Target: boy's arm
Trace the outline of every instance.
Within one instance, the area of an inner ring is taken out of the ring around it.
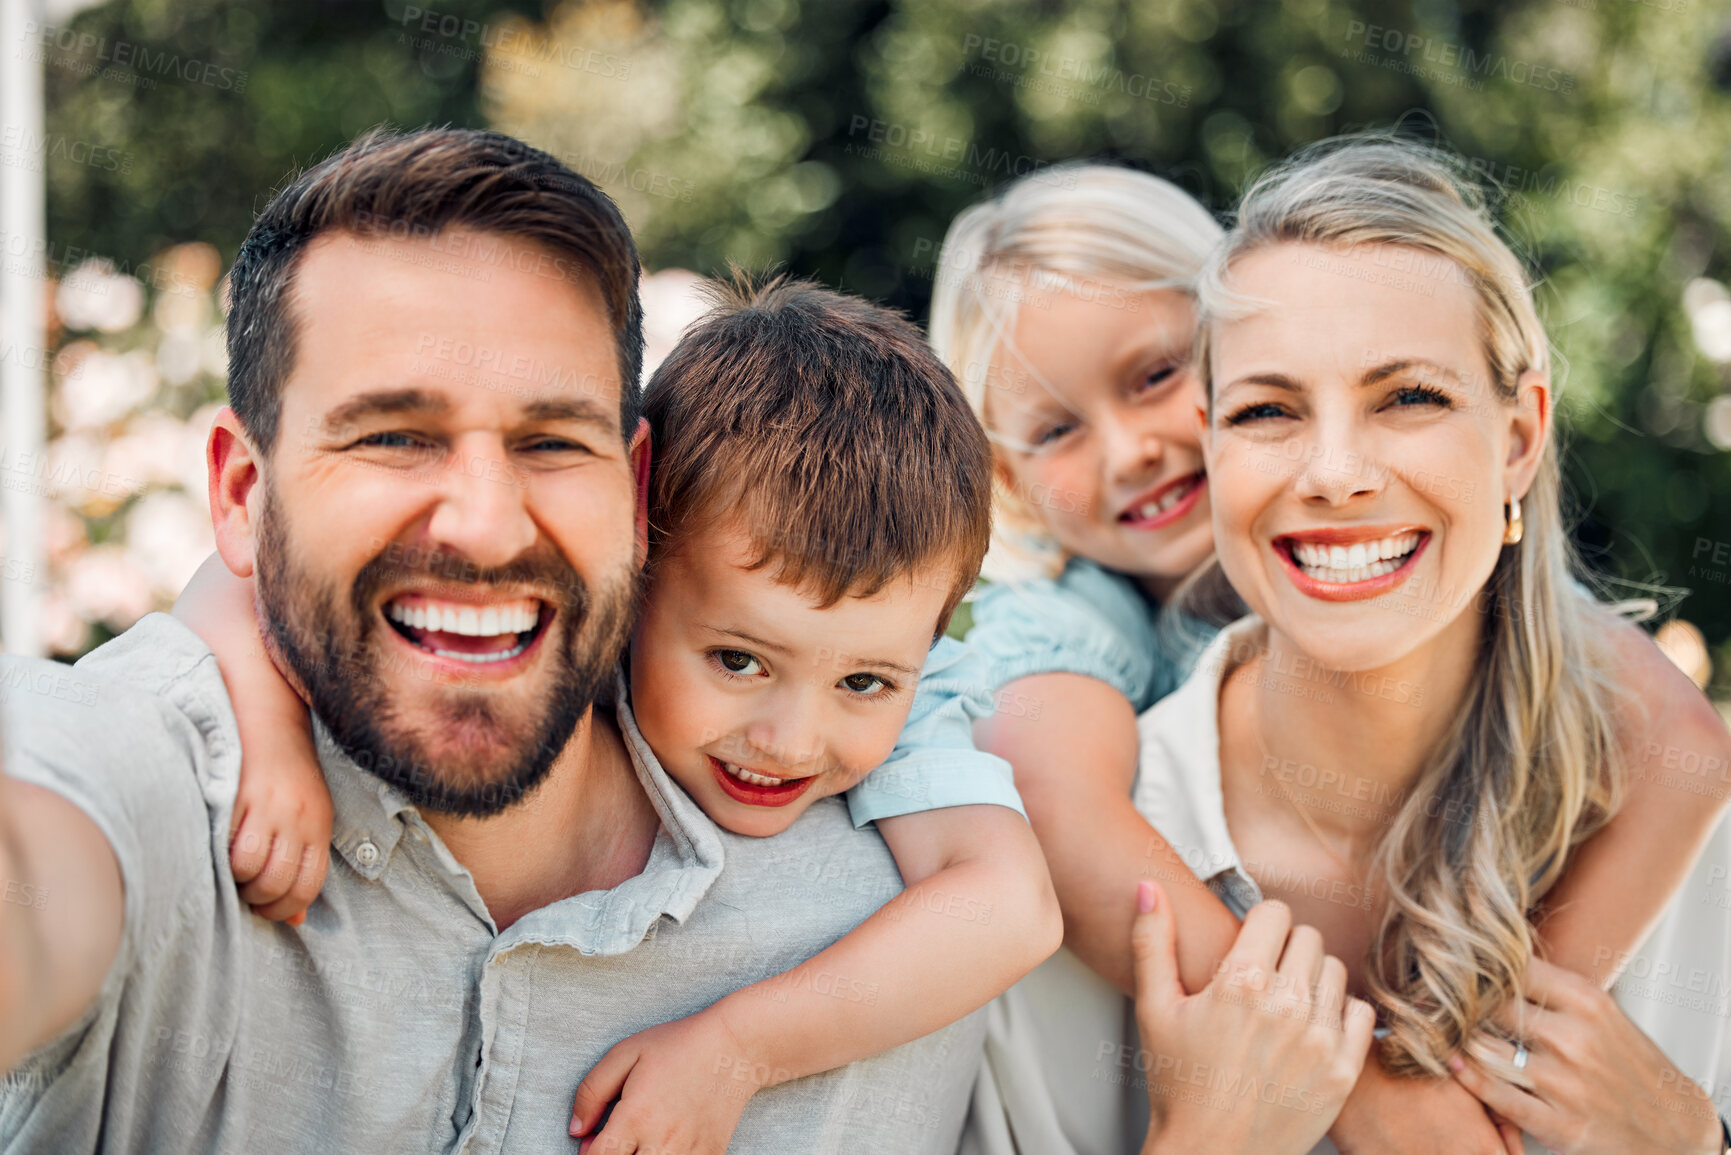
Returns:
[[[1060,943],[1061,921],[1041,852],[1027,822],[1011,808],[995,805],[956,806],[876,820],[905,878],[906,889],[835,944],[788,971],[730,994],[699,1014],[637,1034],[612,1049],[577,1088],[572,1135],[591,1129],[609,1102],[623,1098],[606,1125],[608,1141],[653,1139],[672,1150],[719,1150],[725,1147],[746,1100],[760,1089],[861,1060],[949,1025],[999,995],[1054,951]],[[683,1119],[651,1120],[655,1102],[639,1113],[633,1107],[634,1089],[640,1102],[658,1101],[663,1112],[670,1092],[686,1107]],[[655,1135],[639,1134],[637,1128],[657,1128]],[[714,1110],[692,1110],[699,1102]]]
[[[193,576],[171,611],[212,648],[233,706],[244,756],[230,836],[231,868],[243,898],[263,917],[299,924],[321,888],[328,863],[332,813],[328,790],[317,760],[307,707],[268,655],[258,627],[252,580],[233,575],[214,552]]]
[[[834,945],[782,975],[733,993],[715,1005],[755,1061],[775,1074],[774,1083],[842,1066],[924,1036],[967,1015],[1010,987],[1059,947],[1062,921],[1038,844],[1026,821],[1005,806],[956,806],[879,820],[879,827],[903,874],[907,889]]]

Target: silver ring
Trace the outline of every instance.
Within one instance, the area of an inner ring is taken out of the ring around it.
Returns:
[[[1529,1050],[1522,1044],[1517,1044],[1516,1050],[1513,1056],[1512,1063],[1513,1067],[1518,1070],[1526,1068],[1530,1055]]]

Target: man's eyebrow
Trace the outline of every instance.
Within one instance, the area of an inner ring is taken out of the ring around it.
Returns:
[[[523,419],[529,422],[573,421],[604,426],[611,430],[617,429],[618,406],[605,406],[585,397],[563,397],[532,401],[524,406]]]
[[[372,391],[355,396],[326,413],[323,423],[326,432],[336,432],[365,418],[378,416],[407,414],[434,415],[446,412],[450,407],[448,400],[439,394],[413,388]]]
[[[1465,387],[1466,383],[1457,372],[1444,365],[1422,358],[1408,358],[1388,361],[1365,372],[1360,379],[1360,384],[1365,386],[1377,384],[1390,377],[1415,369],[1423,370],[1447,378],[1458,385]]]
[[[763,650],[785,655],[791,652],[788,647],[760,638],[741,630],[705,624],[704,628],[716,634],[738,639]],[[920,671],[894,662],[839,653],[836,657],[849,659],[847,664],[857,665],[863,668],[888,670],[910,678],[918,678]]]

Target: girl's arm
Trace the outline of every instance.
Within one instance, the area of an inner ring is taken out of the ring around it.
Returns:
[[[999,693],[1002,699],[1039,702],[1041,709],[996,715],[975,725],[979,748],[1011,761],[1028,816],[1044,848],[1063,914],[1066,944],[1093,970],[1128,995],[1134,993],[1131,936],[1133,913],[1121,899],[1144,878],[1161,883],[1176,921],[1180,975],[1186,991],[1200,992],[1209,985],[1239,934],[1240,924],[1135,808],[1131,799],[1139,746],[1135,712],[1127,698],[1108,683],[1078,674],[1042,674],[1016,680]],[[1507,1146],[1480,1104],[1453,1079],[1403,1080],[1384,1073],[1373,1052],[1329,1135],[1347,1155],[1501,1155]]]
[[[614,1047],[586,1077],[577,1092],[571,1134],[587,1133],[613,1099],[621,1101],[593,1142],[641,1150],[722,1150],[746,1102],[757,1090],[876,1055],[954,1022],[999,995],[1058,948],[1062,923],[1038,843],[1025,819],[1006,806],[976,805],[951,807],[876,820],[904,878],[906,889],[832,946],[782,974],[736,991],[694,1016],[638,1033]]]
[[[1009,760],[1033,830],[1043,848],[1062,912],[1065,944],[1088,966],[1127,995],[1135,993],[1130,936],[1134,912],[1123,900],[1143,880],[1158,881],[1169,898],[1178,927],[1180,975],[1187,991],[1206,988],[1239,933],[1239,922],[1134,807],[1130,797],[1138,758],[1136,714],[1128,698],[1106,682],[1080,674],[1052,673],[1018,679],[1000,690],[1000,699],[1039,703],[1040,709],[996,714],[975,724],[978,748]]]
[[[242,899],[263,917],[298,925],[321,888],[327,868],[333,817],[328,789],[317,760],[308,709],[266,652],[254,607],[252,579],[235,577],[214,552],[192,577],[171,612],[212,648],[235,712],[243,754],[230,837],[230,863]]]
[[[1731,734],[1711,703],[1639,628],[1606,613],[1619,680],[1634,699],[1619,713],[1618,726],[1627,766],[1624,806],[1595,836],[1574,851],[1559,882],[1543,901],[1540,918],[1543,953],[1549,961],[1608,987],[1660,917],[1721,818],[1731,793]]]

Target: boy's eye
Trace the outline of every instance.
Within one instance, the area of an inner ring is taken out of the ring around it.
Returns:
[[[852,691],[863,696],[874,696],[889,688],[888,683],[878,676],[866,673],[855,673],[842,678],[842,684]]]
[[[761,671],[761,663],[752,655],[743,651],[722,649],[714,652],[714,659],[729,673],[745,676],[753,676]]]

